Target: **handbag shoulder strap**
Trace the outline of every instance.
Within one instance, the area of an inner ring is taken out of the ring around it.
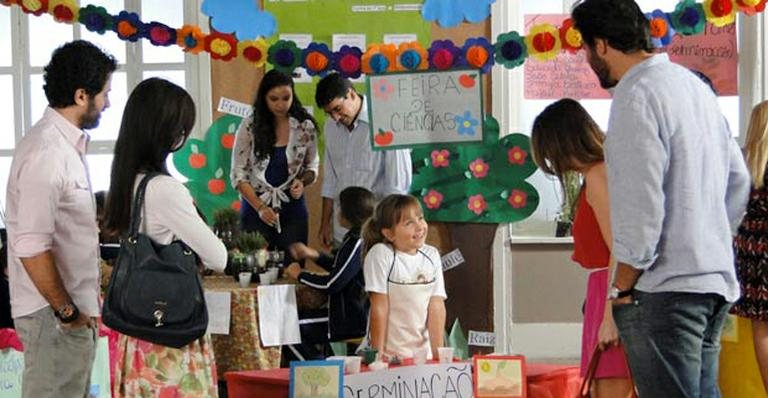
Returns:
[[[138,236],[141,217],[141,211],[143,207],[146,188],[151,179],[160,174],[157,172],[148,172],[142,179],[135,193],[132,205],[130,226],[129,231],[129,238],[135,240]]]
[[[602,351],[598,345],[594,350],[580,388],[580,393],[579,397],[583,398],[587,398],[591,396],[591,387],[594,380],[595,373],[597,369]]]

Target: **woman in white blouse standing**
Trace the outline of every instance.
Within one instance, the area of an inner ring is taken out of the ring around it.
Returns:
[[[168,244],[174,240],[181,240],[195,252],[204,266],[222,272],[227,260],[226,248],[197,213],[191,195],[184,185],[169,175],[165,165],[167,156],[182,147],[195,121],[195,108],[192,98],[184,89],[163,79],[151,78],[140,83],[132,92],[127,102],[114,152],[109,193],[106,204],[104,225],[109,233],[123,235],[129,230],[131,204],[137,184],[148,172],[160,172],[147,186],[140,230],[159,244]],[[182,397],[218,397],[214,357],[210,336],[206,335],[179,349],[162,346],[122,334],[118,341],[113,397],[150,397],[171,396]]]
[[[242,230],[247,231],[257,231],[264,235],[271,247],[288,252],[289,245],[296,242],[308,243],[308,213],[303,195],[305,187],[315,181],[319,165],[316,142],[316,122],[304,108],[295,94],[293,81],[291,77],[276,70],[272,70],[265,74],[260,84],[253,107],[253,115],[243,120],[237,132],[232,158],[231,180],[234,188],[240,192],[242,199],[241,216]]]

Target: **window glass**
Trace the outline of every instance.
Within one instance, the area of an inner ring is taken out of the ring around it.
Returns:
[[[11,7],[0,7],[0,67],[7,66],[11,66],[12,62],[11,30],[10,13]]]
[[[12,75],[0,75],[0,103],[0,149],[11,149],[14,147],[15,135],[14,108],[13,97],[14,99],[13,79]]]
[[[113,154],[90,154],[86,156],[88,167],[93,192],[104,191],[108,191],[112,164]]]
[[[72,25],[55,22],[49,14],[44,14],[38,17],[32,16],[27,17],[29,28],[29,57],[30,65],[34,67],[41,67],[47,65],[54,50],[73,39],[73,30]]]
[[[147,79],[151,77],[159,77],[167,80],[181,87],[186,88],[185,77],[185,71],[145,71],[143,74],[143,79]]]
[[[6,192],[6,188],[11,165],[12,157],[8,156],[6,157],[0,157],[0,213],[3,215],[0,219],[0,226],[5,227],[4,211],[5,207]]]
[[[160,22],[174,29],[180,28],[184,23],[184,9],[182,0],[167,0],[163,1],[151,0],[143,0],[141,7],[142,20],[146,23],[154,21]],[[184,54],[178,46],[173,45],[165,47],[152,45],[148,40],[142,40],[143,61],[146,63],[184,63]]]

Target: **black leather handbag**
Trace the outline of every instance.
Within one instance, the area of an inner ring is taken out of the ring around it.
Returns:
[[[180,348],[203,336],[208,324],[208,315],[201,281],[197,268],[197,257],[182,241],[175,241],[167,245],[158,244],[147,236],[138,232],[146,187],[148,183],[157,173],[144,176],[137,189],[132,206],[129,234],[122,239],[117,260],[107,290],[102,310],[102,317],[105,325],[123,334],[164,346]]]

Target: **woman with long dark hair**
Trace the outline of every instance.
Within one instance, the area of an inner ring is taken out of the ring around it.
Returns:
[[[184,89],[163,79],[152,78],[139,83],[127,101],[114,151],[109,192],[106,203],[104,228],[113,234],[125,235],[129,229],[131,205],[136,187],[147,173],[160,173],[147,184],[139,230],[159,244],[168,244],[175,240],[181,240],[195,252],[204,266],[222,272],[226,263],[226,249],[196,212],[192,197],[184,185],[169,175],[165,165],[167,156],[183,146],[195,122],[195,108],[192,98]],[[210,337],[206,335],[179,349],[157,345],[137,338],[121,335],[118,341],[113,397],[155,397],[167,395],[218,397],[214,357]]]
[[[241,219],[243,231],[259,231],[270,243],[270,247],[286,251],[292,242],[308,243],[308,213],[303,195],[305,187],[315,181],[319,165],[316,142],[316,122],[304,108],[296,95],[292,78],[276,70],[270,70],[262,79],[253,105],[253,115],[243,120],[237,132],[232,157],[231,180],[234,188],[240,192],[242,198]]]

